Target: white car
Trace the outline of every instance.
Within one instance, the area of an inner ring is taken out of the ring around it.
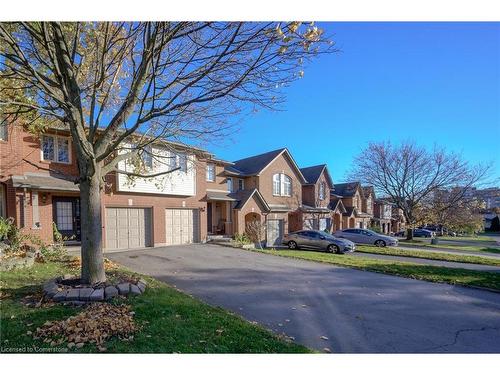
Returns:
[[[346,229],[334,232],[334,236],[340,238],[344,238],[358,244],[368,244],[375,245],[380,247],[391,246],[398,246],[398,241],[396,238],[389,236],[380,234],[368,229],[350,228],[352,229]]]

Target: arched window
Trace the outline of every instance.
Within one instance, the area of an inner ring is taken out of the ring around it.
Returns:
[[[325,198],[325,183],[323,182],[321,182],[319,186],[319,198],[320,200],[324,200]]]
[[[282,176],[282,180],[283,186],[282,195],[287,196],[291,196],[292,190],[292,181],[290,177],[283,174]]]
[[[274,174],[273,177],[273,195],[282,195],[280,194],[281,190],[280,175],[280,174]]]
[[[288,176],[282,173],[278,173],[273,175],[273,195],[280,196],[291,196],[292,190],[292,179]]]

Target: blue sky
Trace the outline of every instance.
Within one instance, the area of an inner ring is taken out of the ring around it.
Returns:
[[[287,101],[280,112],[262,111],[245,119],[239,132],[223,145],[212,145],[207,148],[222,159],[233,160],[287,146],[301,167],[327,163],[335,181],[340,182],[351,167],[352,158],[371,141],[389,140],[395,142],[411,139],[430,147],[436,144],[461,154],[473,163],[489,162],[500,158],[500,23],[321,23],[327,34],[331,35],[342,52],[320,57],[306,69],[304,77],[286,89]],[[500,178],[500,166],[494,165],[493,177]]]

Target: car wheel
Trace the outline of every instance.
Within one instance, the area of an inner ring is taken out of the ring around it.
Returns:
[[[386,245],[385,241],[381,240],[377,240],[376,242],[375,240],[375,245],[379,247],[385,247]]]
[[[331,245],[328,245],[327,250],[328,253],[340,253],[340,251],[339,247],[333,244],[329,244]]]
[[[297,243],[294,241],[289,241],[288,244],[288,248],[292,250],[299,248],[297,247]]]

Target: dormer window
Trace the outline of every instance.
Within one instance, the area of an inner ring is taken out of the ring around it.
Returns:
[[[282,173],[278,173],[273,175],[273,195],[278,196],[291,196],[292,190],[292,181],[290,177]]]
[[[230,177],[229,177],[226,179],[227,183],[227,189],[229,192],[233,192],[233,179]]]

